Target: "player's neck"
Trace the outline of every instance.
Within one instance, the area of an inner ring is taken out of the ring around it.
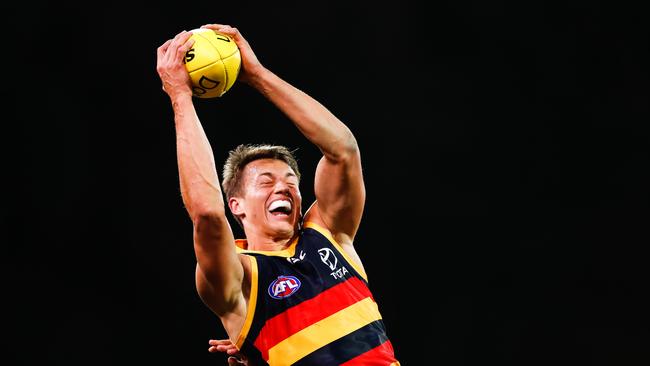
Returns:
[[[288,236],[287,234],[275,236],[263,235],[260,233],[246,233],[246,241],[248,250],[260,251],[278,251],[287,249],[292,243],[294,238],[297,233],[296,232],[290,233]]]

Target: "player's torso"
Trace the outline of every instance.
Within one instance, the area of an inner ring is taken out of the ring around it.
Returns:
[[[392,348],[387,339],[381,316],[368,288],[365,273],[334,241],[326,230],[314,225],[306,227],[301,236],[286,251],[275,253],[243,252],[255,258],[251,262],[251,288],[248,315],[237,343],[240,348],[259,363],[267,363],[273,365],[337,365],[356,358],[376,348],[379,354],[374,359],[386,360],[392,357]]]

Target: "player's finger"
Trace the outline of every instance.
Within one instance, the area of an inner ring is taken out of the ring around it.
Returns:
[[[226,35],[234,36],[237,32],[237,28],[228,25],[224,25],[218,29],[215,29],[221,33],[228,34]]]
[[[171,42],[165,55],[166,61],[170,62],[176,59],[178,52],[178,48],[187,41],[187,37],[191,36],[191,33],[189,36],[187,31],[184,30],[176,35]]]
[[[231,341],[227,339],[219,340],[215,340],[211,339],[210,341],[209,339],[209,344],[214,346],[221,345],[225,345],[232,344],[232,342]]]
[[[156,69],[159,75],[162,75],[165,69],[166,65],[166,58],[165,56],[168,48],[172,41],[172,39],[168,40],[162,45],[157,49],[157,69]],[[164,91],[164,87],[163,85],[163,89]]]
[[[237,35],[238,33],[238,29],[229,25],[215,24],[211,24],[213,25],[208,25],[202,26],[202,28],[211,29],[220,33],[222,33],[233,37]]]
[[[209,24],[206,24],[201,26],[200,28],[207,29],[218,30],[228,25],[213,23]]]
[[[234,346],[230,345],[217,345],[216,347],[218,351],[223,352],[227,352],[234,348]],[[235,349],[236,351],[236,348]]]
[[[167,50],[172,41],[173,40],[169,39],[159,47],[158,46],[157,53],[157,58],[160,60]]]
[[[178,48],[177,52],[181,54],[180,57],[181,59],[185,57],[185,55],[187,52],[193,45],[195,41],[194,39],[190,38],[189,38]]]

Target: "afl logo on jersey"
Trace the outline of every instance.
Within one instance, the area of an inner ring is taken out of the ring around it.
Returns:
[[[296,277],[292,276],[286,276],[282,275],[284,276],[280,276],[269,285],[268,290],[269,295],[273,298],[278,299],[282,299],[290,296],[294,294],[300,287],[301,283]]]

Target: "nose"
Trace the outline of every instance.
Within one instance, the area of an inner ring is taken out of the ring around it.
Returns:
[[[275,186],[275,193],[282,194],[289,196],[290,194],[290,188],[288,184],[284,182],[277,182]]]

